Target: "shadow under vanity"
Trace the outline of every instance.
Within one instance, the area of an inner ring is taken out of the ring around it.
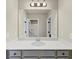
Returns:
[[[6,59],[72,59],[72,50],[6,50]]]

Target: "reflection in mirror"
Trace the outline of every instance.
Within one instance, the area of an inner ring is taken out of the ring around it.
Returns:
[[[51,7],[49,8],[50,5],[48,5],[52,2],[49,1],[56,1],[54,2],[57,3],[57,1],[55,0],[49,0],[47,7],[30,7],[28,3],[30,3],[30,1],[28,0],[19,0],[19,38],[25,38],[29,37],[27,38],[32,37],[46,37],[53,38],[57,38],[57,10],[56,6],[57,7],[55,3],[55,7],[54,5],[52,6],[52,3],[51,6],[53,7]],[[26,4],[23,4],[25,3],[26,1]],[[26,8],[25,6],[26,5]]]

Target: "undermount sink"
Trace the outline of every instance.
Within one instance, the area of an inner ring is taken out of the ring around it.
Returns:
[[[45,45],[45,43],[41,41],[36,41],[31,44],[34,46],[41,46]]]

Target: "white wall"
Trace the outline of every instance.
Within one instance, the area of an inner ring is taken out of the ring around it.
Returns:
[[[59,36],[60,38],[69,39],[70,33],[72,33],[72,0],[58,0],[59,4],[58,5],[59,10],[58,8],[58,14],[59,26],[58,24],[59,28]]]
[[[6,3],[6,32],[9,34],[6,34],[12,38],[10,39],[14,38],[18,36],[18,29],[17,31],[18,27],[18,24],[17,26],[18,22],[18,0],[7,0]]]

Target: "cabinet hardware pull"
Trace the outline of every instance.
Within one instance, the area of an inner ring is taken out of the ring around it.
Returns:
[[[62,53],[62,55],[65,55],[65,53]]]
[[[16,53],[13,54],[16,55]]]

